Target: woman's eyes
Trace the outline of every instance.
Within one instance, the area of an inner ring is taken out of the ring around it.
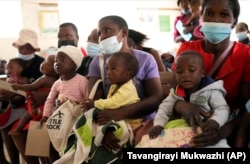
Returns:
[[[215,16],[215,13],[214,13],[210,11],[208,11],[204,12],[204,15],[207,16]],[[230,16],[230,14],[225,12],[221,12],[220,15],[221,17],[225,17]]]

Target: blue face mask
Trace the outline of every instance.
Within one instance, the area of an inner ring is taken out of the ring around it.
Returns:
[[[88,55],[89,56],[93,58],[96,56],[99,56],[97,55],[101,54],[101,49],[100,45],[95,43],[89,42],[87,42],[86,50]]]
[[[236,37],[238,41],[241,41],[247,38],[248,37],[247,34],[248,34],[247,31],[242,32],[236,33]]]
[[[213,44],[217,44],[221,42],[226,39],[226,38],[230,36],[231,32],[231,28],[232,24],[230,23],[225,23],[207,22],[203,22],[200,30],[204,35],[207,40]]]

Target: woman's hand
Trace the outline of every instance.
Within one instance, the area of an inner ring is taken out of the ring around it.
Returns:
[[[101,125],[105,124],[110,121],[114,120],[115,121],[119,121],[123,119],[122,116],[122,111],[121,113],[122,109],[121,108],[117,109],[113,110],[114,109],[109,109],[101,110],[98,114],[95,121],[96,121],[97,124]]]
[[[120,150],[121,148],[121,147],[118,143],[121,141],[115,137],[113,133],[113,130],[108,129],[105,134],[102,142],[102,146],[109,151],[116,150]]]
[[[219,142],[219,140],[228,138],[232,132],[233,130],[233,126],[231,122],[229,122],[227,123],[219,129],[215,130],[205,131],[200,134],[193,137],[191,141],[191,145],[195,147],[203,147],[211,145],[213,145]]]
[[[196,105],[185,101],[177,101],[175,105],[175,112],[179,113],[189,124],[193,129],[194,132],[197,133],[197,126],[202,127],[202,123],[203,124],[200,116],[201,114],[201,112],[199,112],[203,109],[198,108],[200,107]]]
[[[117,121],[122,120],[121,115],[122,115],[119,109],[111,110],[113,109],[105,109],[107,110],[103,110],[99,111],[97,116],[95,120],[97,124],[101,125],[105,124],[110,121],[112,120]],[[121,141],[115,137],[113,133],[113,130],[108,129],[105,134],[102,143],[103,147],[109,151],[116,150],[122,149],[121,148],[121,147],[118,143]]]
[[[216,144],[220,139],[219,134],[219,130],[214,130],[210,131],[205,131],[200,134],[197,135],[192,138],[190,142],[191,147],[203,147]]]
[[[202,126],[202,128],[201,126],[203,133],[205,131],[209,131],[218,130],[219,129],[219,125],[217,121],[216,123],[216,121],[212,119],[209,119],[206,121],[205,122]]]
[[[149,134],[150,139],[154,139],[155,138],[162,132],[163,128],[163,127],[159,125],[155,125],[157,126],[154,126],[151,130]]]

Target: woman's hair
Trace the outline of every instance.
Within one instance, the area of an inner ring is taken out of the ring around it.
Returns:
[[[177,4],[179,7],[180,1],[180,0],[177,0]]]
[[[233,13],[233,15],[236,20],[235,24],[236,23],[237,23],[240,12],[240,5],[238,0],[227,0],[229,6]],[[202,0],[201,9],[202,7],[201,12],[202,15],[204,11],[204,9],[206,6],[208,2],[213,1],[211,0]]]
[[[136,45],[143,45],[144,41],[149,40],[148,36],[147,38],[147,35],[144,34],[138,31],[137,31],[130,29],[129,28],[128,37],[132,39]]]
[[[122,17],[114,15],[109,15],[111,16],[106,16],[100,19],[99,22],[105,20],[111,20],[114,24],[118,25],[120,29],[124,28],[124,29],[128,30],[128,24],[127,23]]]
[[[111,57],[113,58],[114,57],[116,59],[122,60],[124,65],[126,66],[124,67],[128,70],[126,71],[130,71],[133,73],[131,74],[132,76],[131,78],[135,76],[137,73],[139,68],[139,64],[137,58],[133,55],[129,53],[123,52],[116,52],[118,53],[114,53]]]
[[[245,27],[247,30],[248,33],[249,31],[248,25],[244,22],[241,22],[237,24],[236,27]]]

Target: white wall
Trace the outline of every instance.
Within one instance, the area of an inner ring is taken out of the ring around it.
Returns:
[[[170,22],[173,23],[175,16],[179,14],[179,10],[175,0],[121,0],[117,1],[111,0],[107,1],[97,0],[57,0],[14,0],[16,1],[0,0],[0,19],[3,23],[0,27],[0,58],[8,59],[15,56],[16,50],[12,45],[18,35],[20,28],[25,27],[31,27],[39,33],[40,27],[39,29],[38,2],[58,2],[59,16],[59,24],[65,22],[72,22],[76,24],[78,28],[80,37],[80,45],[84,46],[88,36],[92,29],[96,27],[99,19],[104,16],[113,14],[121,16],[125,18],[130,28],[135,29],[149,35],[150,40],[145,45],[153,47],[163,52],[172,49],[175,45],[173,41],[172,30],[172,27],[170,32],[159,32],[159,27],[157,17],[158,14],[166,14],[170,15]],[[140,13],[137,8],[151,9],[149,11],[152,15],[156,16],[154,22],[147,23],[139,21]],[[248,6],[250,5],[250,1],[246,0],[240,0],[241,8],[241,14],[239,21],[246,21],[250,27],[250,22],[248,14]],[[56,36],[52,37],[43,37],[39,35],[40,37],[39,43],[41,48],[45,49],[51,46],[57,46],[57,40]],[[234,39],[234,32],[231,37]],[[165,9],[163,10],[157,10],[159,9]]]
[[[127,0],[113,1],[115,0],[107,1],[93,1],[73,1],[73,3],[68,1],[59,1],[60,17],[60,21],[63,22],[71,21],[75,23],[79,29],[80,37],[80,41],[81,45],[84,45],[87,38],[92,29],[97,27],[98,22],[101,17],[108,15],[118,15],[123,17],[127,21],[129,28],[131,28],[142,32],[148,35],[150,39],[147,44],[148,45],[156,48],[162,50],[168,49],[168,46],[172,44],[172,32],[168,33],[163,33],[159,32],[158,17],[159,12],[158,8],[165,8],[174,9],[165,14],[169,14],[174,15],[170,18],[172,18],[171,23],[173,22],[176,14],[179,14],[179,10],[176,4],[176,0],[160,1],[150,1],[148,0],[144,1],[136,0],[138,1]],[[140,13],[137,8],[146,8],[150,10],[151,14],[155,16],[154,21],[149,23],[144,23],[139,21]]]
[[[170,45],[173,44],[171,37],[172,37],[172,32],[166,33],[160,33],[159,30],[157,17],[159,13],[157,12],[163,12],[156,10],[160,8],[169,9],[169,13],[163,13],[171,15],[171,24],[174,20],[173,19],[177,13],[179,15],[179,10],[175,0],[162,1],[162,0],[157,1],[151,0],[122,0],[116,1],[112,0],[108,1],[103,1],[93,0],[95,1],[85,0],[81,1],[77,0],[73,1],[65,0],[58,0],[59,18],[60,21],[58,25],[65,22],[72,22],[76,24],[78,28],[80,37],[80,45],[84,46],[86,42],[87,37],[93,28],[97,27],[98,20],[102,17],[108,15],[119,15],[123,17],[127,22],[130,28],[146,33],[150,39],[146,44],[162,51],[169,49]],[[39,33],[39,29],[38,4],[39,1],[33,0],[21,0],[22,2],[15,0],[15,2],[22,5],[22,15],[19,13],[15,13],[15,10],[6,10],[5,13],[11,12],[12,15],[18,15],[23,17],[23,24],[18,23],[14,20],[8,25],[14,27],[19,24],[15,30],[7,28],[8,24],[5,29],[13,35],[8,38],[0,36],[0,45],[2,45],[0,51],[0,57],[3,58],[8,59],[14,56],[17,50],[10,45],[17,39],[13,36],[18,36],[18,34],[20,27],[27,27],[32,28]],[[148,23],[143,23],[139,21],[140,13],[138,12],[138,8],[152,9],[151,14],[155,16],[154,22]],[[39,41],[41,49],[45,49],[50,46],[57,46],[57,39],[55,35],[55,37],[45,38],[41,36]],[[6,0],[2,3],[10,3]]]

